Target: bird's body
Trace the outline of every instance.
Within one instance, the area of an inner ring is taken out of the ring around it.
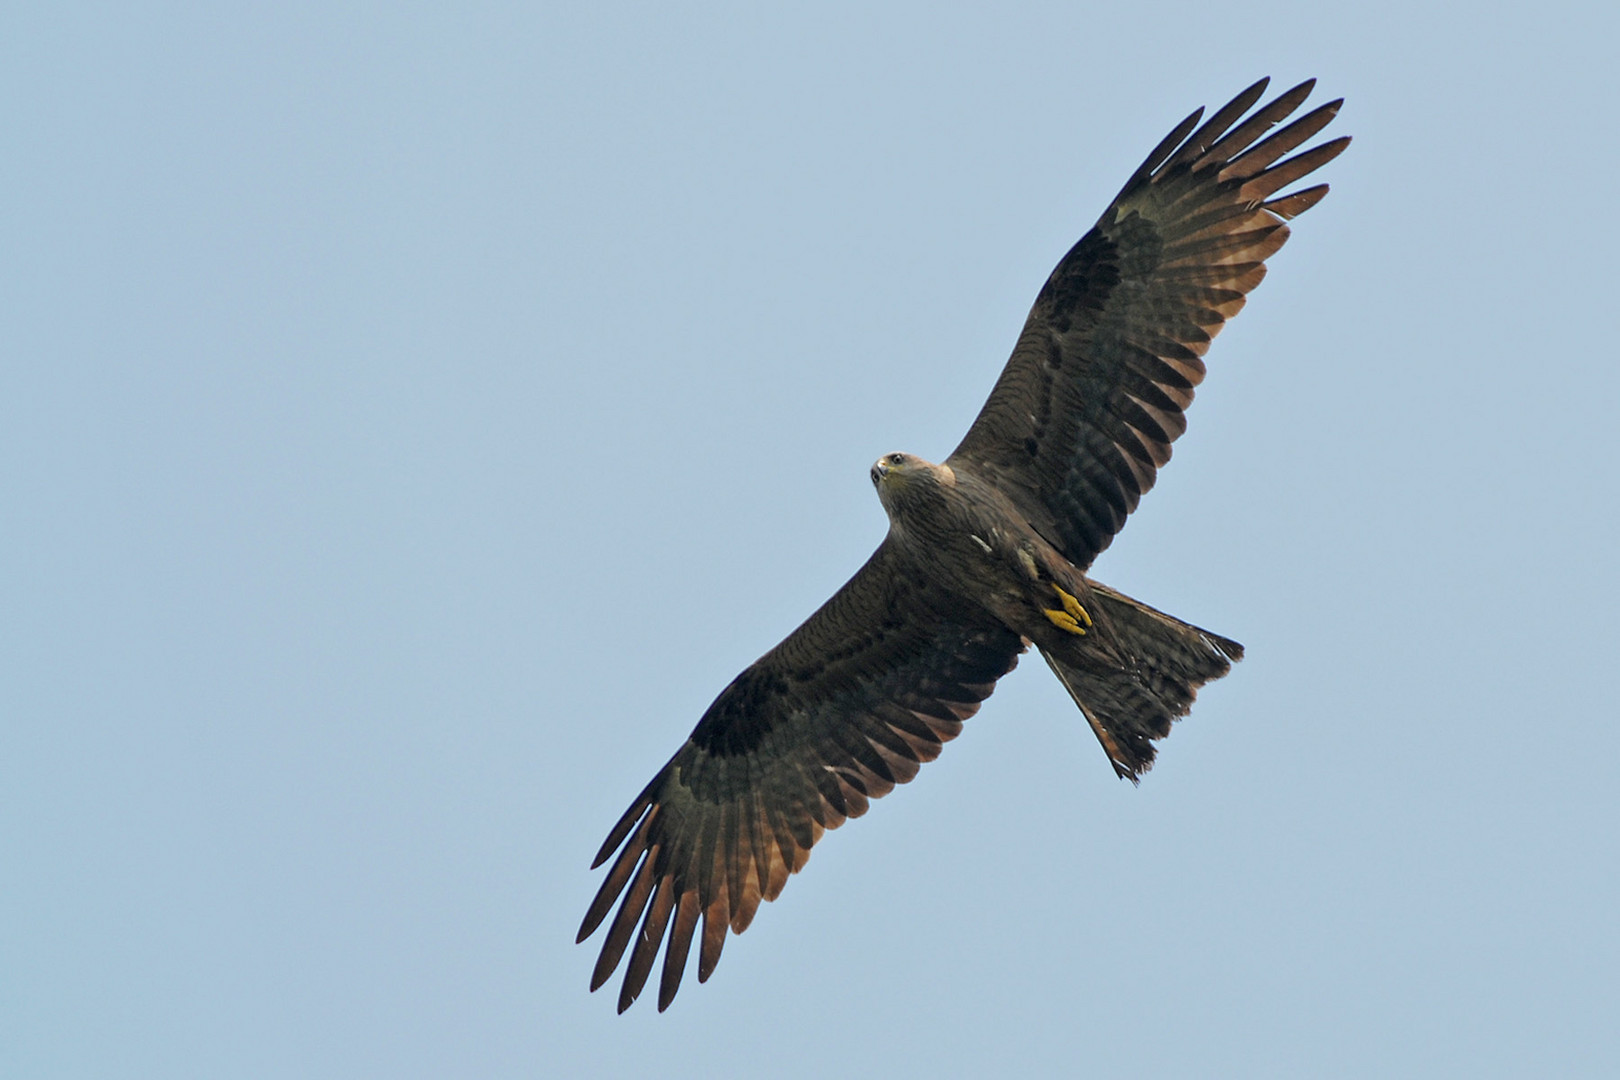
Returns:
[[[701,981],[715,969],[727,933],[744,931],[763,900],[774,899],[822,835],[913,776],[953,737],[1030,645],[1036,647],[1084,714],[1118,774],[1135,780],[1152,765],[1154,745],[1189,708],[1199,687],[1229,671],[1242,646],[1139,603],[1089,578],[1086,572],[1154,481],[1182,430],[1210,341],[1265,275],[1264,261],[1288,239],[1284,222],[1322,199],[1325,184],[1280,196],[1276,192],[1335,157],[1350,140],[1332,140],[1280,161],[1334,118],[1339,101],[1321,107],[1261,139],[1303,102],[1313,84],[1303,83],[1247,115],[1266,87],[1261,79],[1199,127],[1197,111],[1160,143],[1100,218],[1051,273],[985,406],[957,449],[939,465],[908,454],[886,454],[870,474],[890,520],[889,533],[866,564],[819,611],[723,689],[679,750],[619,819],[594,864],[616,857],[580,929],[580,941],[601,925],[622,895],[591,980],[597,989],[631,950],[618,1008],[635,1001],[665,940],[659,1009],[672,1001],[696,936]]]
[[[997,624],[1039,650],[1085,713],[1120,776],[1134,779],[1152,763],[1151,741],[1168,733],[1169,724],[1189,707],[1198,686],[1223,674],[1243,655],[1241,645],[1162,614],[1091,580],[1028,521],[1005,491],[976,474],[970,462],[939,466],[908,454],[894,453],[876,463],[871,474],[891,523],[885,546],[891,549],[898,573],[930,583],[943,595],[969,597]],[[1151,673],[1180,682],[1173,695],[1162,684],[1151,695],[1161,700],[1127,701],[1127,708],[1110,707],[1110,699]],[[1178,657],[1178,670],[1161,672],[1168,657]],[[1137,640],[1128,640],[1121,619],[1137,630]],[[1153,640],[1150,648],[1140,639],[1145,628]],[[1080,683],[1092,685],[1093,693],[1080,693]],[[1097,692],[1108,685],[1114,694]]]
[[[969,471],[927,462],[910,455],[890,454],[879,464],[891,463],[876,483],[891,523],[887,540],[912,576],[929,579],[944,593],[974,597],[986,614],[1023,639],[1043,647],[1069,645],[1068,638],[1090,636],[1094,644],[1101,636],[1062,629],[1044,613],[1062,608],[1053,585],[1076,598],[1083,608],[1091,590],[1085,575],[1039,535],[1002,491]]]

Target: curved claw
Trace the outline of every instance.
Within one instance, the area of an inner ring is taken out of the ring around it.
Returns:
[[[1090,615],[1075,597],[1053,582],[1052,587],[1061,600],[1062,609],[1043,609],[1043,614],[1057,627],[1069,633],[1083,636],[1094,624]]]

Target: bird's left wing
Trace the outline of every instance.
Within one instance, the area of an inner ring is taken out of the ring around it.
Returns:
[[[727,929],[739,933],[749,925],[761,900],[774,900],[791,874],[802,868],[821,833],[865,812],[869,801],[912,779],[921,762],[932,760],[1014,664],[1024,645],[1020,637],[928,581],[887,539],[858,573],[802,626],[733,681],[711,705],[685,743],[624,813],[595,858],[593,869],[619,853],[579,929],[581,942],[598,928],[623,893],[592,977],[593,991],[607,981],[634,940],[618,1003],[621,1013],[640,993],[667,932],[658,1008],[666,1008],[677,991],[700,913],[703,919],[698,978],[705,981],[719,959]]]
[[[1262,137],[1303,103],[1314,83],[1305,82],[1245,116],[1267,87],[1261,79],[1199,127],[1200,109],[1177,127],[1143,163],[1098,222],[1060,262],[1037,297],[1014,351],[978,418],[946,463],[989,479],[1013,499],[1036,527],[1075,564],[1085,569],[1110,542],[1170,456],[1171,443],[1186,429],[1185,412],[1205,371],[1202,357],[1213,338],[1266,273],[1265,261],[1289,236],[1284,222],[1312,206],[1328,192],[1325,185],[1276,194],[1335,157],[1350,141],[1336,138],[1285,158],[1334,119],[1341,102],[1333,101]]]

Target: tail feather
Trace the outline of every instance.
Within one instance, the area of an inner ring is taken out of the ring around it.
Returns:
[[[1241,644],[1184,622],[1093,581],[1090,601],[1124,660],[1121,664],[1076,663],[1042,648],[1042,655],[1086,717],[1119,776],[1136,780],[1151,767],[1156,752],[1152,742],[1167,735],[1174,720],[1188,713],[1199,687],[1226,674],[1243,655]]]

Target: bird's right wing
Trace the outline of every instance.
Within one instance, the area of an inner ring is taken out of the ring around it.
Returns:
[[[633,802],[603,844],[592,867],[619,853],[580,927],[581,942],[600,926],[620,895],[624,895],[592,976],[593,991],[609,978],[635,937],[619,1000],[621,1012],[638,996],[668,931],[658,1009],[667,1007],[678,988],[699,915],[703,917],[698,979],[705,981],[717,963],[727,930],[741,933],[762,901],[776,898],[790,874],[802,868],[823,831],[864,813],[870,800],[913,778],[922,762],[932,760],[1016,662],[1024,641],[975,607],[951,598],[885,540],[861,570],[802,626],[733,681],[709,708],[680,750]]]
[[[1201,109],[1181,123],[1142,164],[1097,223],[1060,262],[1040,292],[1011,357],[981,412],[948,463],[988,478],[1012,498],[1042,533],[1083,569],[1107,546],[1170,457],[1171,443],[1185,430],[1185,411],[1206,371],[1202,357],[1211,340],[1265,275],[1265,262],[1289,237],[1284,221],[1315,205],[1328,191],[1324,184],[1280,196],[1276,193],[1340,154],[1350,139],[1335,139],[1278,162],[1333,120],[1341,101],[1325,104],[1263,140],[1255,141],[1302,104],[1315,81],[1304,82],[1242,119],[1265,91],[1261,79],[1196,129]]]

